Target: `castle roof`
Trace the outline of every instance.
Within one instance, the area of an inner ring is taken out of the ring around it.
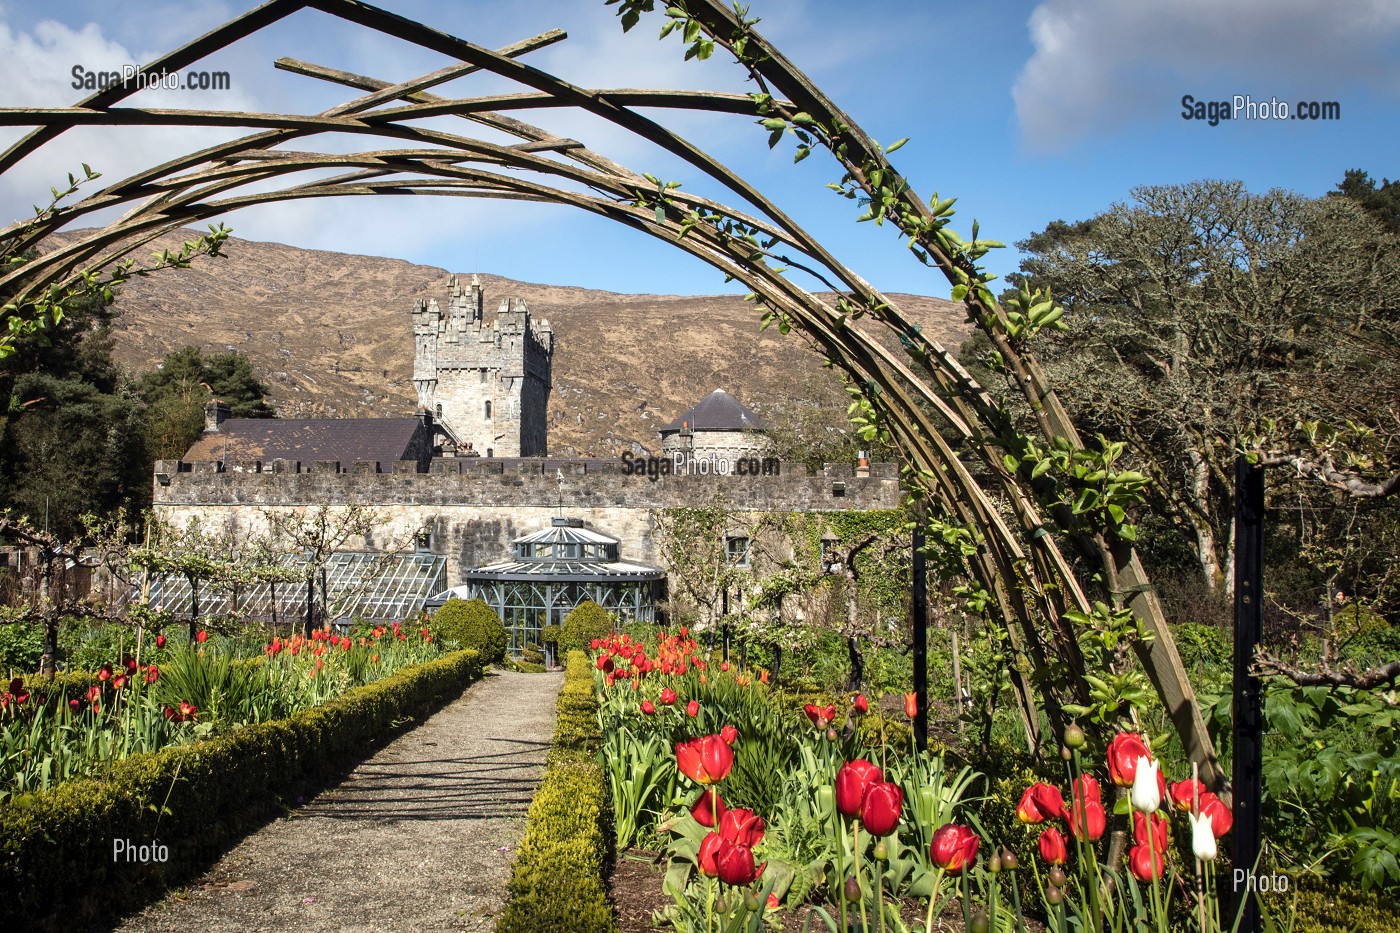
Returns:
[[[402,459],[415,459],[408,454],[421,422],[415,418],[383,419],[254,419],[232,418],[221,421],[216,430],[205,432],[184,455],[184,461],[271,461],[277,459],[295,460],[307,463],[318,461],[339,461],[347,466],[357,460],[392,463]]]
[[[752,430],[757,431],[766,430],[766,423],[759,416],[723,390],[718,389],[659,431],[663,435],[681,431],[686,423],[692,431],[721,431],[728,432]]]

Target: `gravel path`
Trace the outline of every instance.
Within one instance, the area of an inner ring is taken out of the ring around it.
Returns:
[[[491,931],[504,901],[509,868],[524,829],[526,811],[541,774],[552,733],[562,674],[495,673],[487,676],[418,727],[407,732],[286,819],[279,819],[242,841],[197,882],[130,917],[114,929],[123,933],[356,933],[374,931]]]

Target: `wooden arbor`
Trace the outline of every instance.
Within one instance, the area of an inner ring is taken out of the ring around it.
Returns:
[[[283,58],[276,67],[367,92],[330,110],[306,115],[120,107],[141,81],[139,74],[67,108],[0,110],[0,124],[35,128],[0,157],[0,173],[75,125],[247,127],[251,134],[167,161],[0,233],[5,255],[16,255],[96,210],[125,207],[120,219],[0,275],[18,315],[165,232],[263,202],[352,195],[435,195],[547,201],[586,210],[667,242],[749,286],[769,323],[798,332],[847,379],[868,436],[886,436],[903,454],[906,486],[921,506],[931,558],[968,576],[967,600],[1005,630],[1017,660],[1009,668],[1030,745],[1041,745],[1041,703],[1056,734],[1067,721],[1063,706],[1091,702],[1076,625],[1127,608],[1147,638],[1135,647],[1188,752],[1209,785],[1225,781],[1156,596],[1135,553],[1123,504],[1133,502],[1134,475],[1114,469],[1111,445],[1083,441],[1034,357],[1029,340],[1063,313],[1047,296],[1026,296],[1019,308],[999,305],[976,262],[989,244],[962,240],[947,227],[952,201],[924,202],[882,149],[739,14],[716,0],[676,0],[666,14],[702,57],[719,47],[735,56],[759,90],[755,93],[585,88],[522,63],[522,55],[564,38],[557,30],[493,51],[354,0],[272,0],[146,66],[140,74],[176,71],[295,12],[310,8],[449,56],[458,64],[397,84]],[[637,108],[705,111],[754,117],[778,138],[792,132],[805,149],[824,149],[845,173],[838,187],[904,236],[913,255],[948,279],[1032,412],[1033,428],[1026,434],[943,346],[920,333],[893,301],[850,269],[760,191],[694,144]],[[685,193],[678,186],[626,168],[572,139],[561,138],[509,114],[563,106],[589,112],[660,147],[729,190],[740,208]],[[429,89],[482,70],[511,79],[520,91],[446,100]],[[417,126],[414,121],[448,115],[520,140],[512,145]],[[351,134],[394,146],[345,154],[295,148],[325,134]],[[800,269],[836,295],[821,297],[791,281],[784,269]],[[624,25],[651,10],[652,0],[621,0]],[[297,175],[332,168],[346,171],[310,181]],[[903,352],[891,351],[880,332],[895,333]]]

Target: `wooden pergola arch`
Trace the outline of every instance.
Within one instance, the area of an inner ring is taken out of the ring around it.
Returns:
[[[0,289],[21,299],[81,281],[85,271],[104,267],[166,232],[254,204],[346,195],[427,195],[532,200],[568,205],[616,221],[689,253],[748,286],[759,302],[826,356],[861,393],[905,460],[905,483],[939,528],[969,531],[956,558],[989,595],[987,612],[1005,631],[1018,660],[1009,667],[1030,745],[1041,745],[1041,702],[1057,735],[1067,720],[1060,706],[1085,701],[1083,661],[1068,612],[1091,612],[1092,597],[1132,609],[1150,639],[1138,653],[1202,779],[1219,788],[1225,780],[1158,601],[1130,543],[1075,524],[1061,504],[1054,477],[1010,470],[1004,460],[1026,442],[999,405],[941,345],[919,332],[891,299],[857,275],[760,191],[694,144],[637,108],[726,113],[826,128],[822,140],[854,185],[876,199],[893,190],[896,210],[917,221],[937,216],[892,167],[885,151],[759,34],[717,0],[683,0],[676,5],[723,48],[743,48],[751,78],[773,95],[763,104],[747,93],[584,88],[519,61],[524,54],[566,38],[557,30],[494,51],[354,0],[271,0],[142,68],[139,74],[66,108],[0,108],[0,125],[35,127],[0,156],[0,173],[75,126],[208,126],[248,128],[250,134],[169,160],[27,222],[0,229],[10,256],[101,209],[125,208],[120,218],[0,275]],[[392,83],[284,58],[278,68],[366,92],[330,110],[307,115],[120,107],[145,75],[183,70],[211,53],[303,9],[316,10],[448,56],[458,63],[407,82]],[[1006,315],[976,277],[974,260],[933,227],[911,239],[952,283],[973,283],[964,299],[971,317],[989,334],[1030,407],[1043,441],[1085,446],[1030,351],[1005,336]],[[744,206],[742,210],[664,186],[585,147],[509,114],[558,107],[578,108],[636,134],[725,186]],[[445,100],[429,89],[479,70],[512,79],[524,89],[516,93]],[[288,148],[323,134],[352,134],[397,147],[342,154]],[[413,125],[416,120],[450,115],[521,141],[510,145]],[[808,272],[840,298],[824,298],[793,283],[776,263]],[[1034,682],[1054,658],[1078,675],[1059,685]],[[894,352],[878,339],[881,328],[897,335],[908,353]],[[332,178],[298,179],[298,172],[345,168]],[[1101,580],[1095,593],[1080,582],[1094,572]]]

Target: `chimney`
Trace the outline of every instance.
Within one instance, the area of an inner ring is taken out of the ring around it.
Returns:
[[[218,432],[220,425],[230,417],[231,411],[229,405],[216,399],[207,403],[205,407],[205,422],[204,433]]]

